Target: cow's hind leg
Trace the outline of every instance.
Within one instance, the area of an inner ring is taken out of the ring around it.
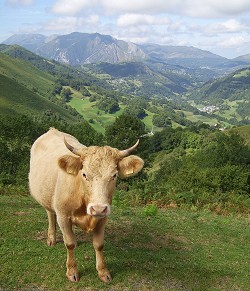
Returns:
[[[56,215],[55,213],[48,210],[46,210],[48,217],[48,230],[47,245],[50,246],[55,245],[56,243]]]
[[[67,250],[67,255],[66,268],[67,266],[66,276],[70,281],[75,282],[79,281],[79,276],[77,266],[77,264],[74,257],[74,250],[77,244],[75,234],[73,233],[71,221],[66,217],[58,217],[57,220],[63,235],[64,242]]]
[[[100,221],[100,222],[95,229],[93,235],[93,245],[95,250],[96,256],[96,267],[98,274],[99,278],[104,282],[107,283],[112,281],[112,278],[107,268],[105,263],[103,251],[104,243],[104,231],[105,221]]]

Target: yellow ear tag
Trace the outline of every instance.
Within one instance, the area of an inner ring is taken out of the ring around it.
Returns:
[[[126,172],[127,175],[133,174],[134,172],[134,170],[132,169],[128,169]]]

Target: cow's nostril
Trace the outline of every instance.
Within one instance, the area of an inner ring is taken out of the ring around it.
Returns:
[[[96,212],[94,206],[92,206],[91,205],[90,210],[91,215],[96,215]]]
[[[91,215],[96,216],[103,216],[107,215],[108,211],[108,206],[106,205],[92,205],[89,209]]]

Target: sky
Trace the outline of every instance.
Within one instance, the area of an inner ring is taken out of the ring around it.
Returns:
[[[147,43],[153,43],[162,45],[193,46],[228,58],[232,58],[250,53],[250,0],[67,0],[0,0],[0,43],[15,34],[31,33],[49,35],[57,34],[62,35],[74,32],[99,33],[113,36],[115,38],[140,44]]]

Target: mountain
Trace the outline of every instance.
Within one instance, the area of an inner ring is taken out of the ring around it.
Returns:
[[[250,54],[245,54],[247,55],[243,55],[233,59],[233,60],[238,62],[249,63],[250,65]]]
[[[226,58],[212,53],[208,51],[202,50],[194,47],[180,46],[171,46],[152,44],[145,44],[140,46],[148,56],[151,60],[159,61],[178,66],[182,66],[184,67],[198,69],[196,68],[219,70],[223,72],[226,70],[232,69],[243,64],[242,62],[235,60],[230,60]]]
[[[46,36],[39,34],[15,34],[6,40],[3,44],[12,45],[18,44],[19,45],[33,52],[37,50],[37,49],[45,44],[57,36],[53,36],[47,37]]]
[[[92,34],[84,33],[75,32],[65,35],[53,35],[48,37],[40,34],[27,34],[13,35],[2,43],[9,45],[17,44],[45,58],[55,60],[59,62],[75,66],[84,64],[105,62],[110,63],[151,61],[175,66],[178,71],[179,67],[197,70],[204,70],[200,73],[204,75],[214,73],[213,78],[240,68],[248,64],[248,62],[241,59],[236,59],[230,60],[207,51],[202,50],[194,47],[180,46],[174,46],[151,44],[138,45],[133,43],[116,39],[109,35],[104,35],[97,33]]]
[[[115,39],[108,35],[102,35],[97,33],[91,34],[75,32],[67,35],[55,36],[51,38],[47,38],[41,35],[35,35],[31,34],[25,35],[14,35],[2,43],[7,44],[17,44],[22,46],[41,56],[74,66],[86,63],[94,63],[105,62],[114,63],[126,61],[140,60],[146,58],[146,55],[140,47],[130,42],[127,42]]]

